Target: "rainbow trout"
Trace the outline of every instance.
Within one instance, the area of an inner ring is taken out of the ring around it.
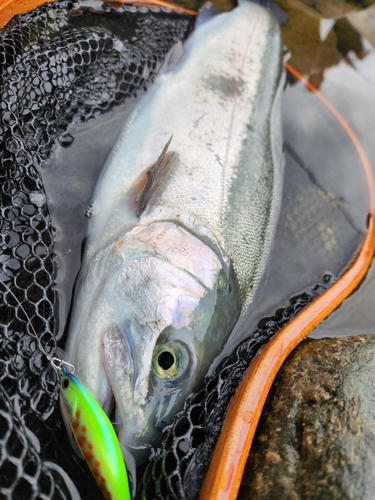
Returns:
[[[273,237],[281,200],[283,165],[280,107],[280,99],[283,83],[281,62],[282,48],[278,24],[272,15],[257,4],[245,2],[231,12],[218,15],[197,28],[184,46],[175,45],[156,81],[143,97],[126,123],[106,164],[95,192],[95,212],[92,218],[82,267],[78,281],[67,348],[69,361],[76,367],[77,375],[109,414],[115,407],[118,436],[124,450],[131,450],[139,463],[143,460],[149,446],[157,444],[160,432],[181,407],[188,394],[197,389],[214,357],[219,353],[237,321],[246,315],[263,272]]]

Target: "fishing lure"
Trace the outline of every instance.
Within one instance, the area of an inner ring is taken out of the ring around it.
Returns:
[[[74,366],[58,358],[52,358],[51,363],[60,375],[60,398],[62,410],[78,446],[106,500],[130,500],[131,498],[126,468],[116,434],[108,417],[89,391],[74,374]]]

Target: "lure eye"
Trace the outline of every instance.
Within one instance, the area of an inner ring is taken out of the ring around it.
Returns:
[[[64,378],[63,382],[62,383],[62,387],[64,390],[68,388],[69,386],[69,380],[68,378]]]

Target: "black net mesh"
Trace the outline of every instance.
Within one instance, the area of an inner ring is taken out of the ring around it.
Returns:
[[[136,7],[111,8],[98,2],[99,11],[88,7],[78,7],[74,2],[60,1],[39,8],[30,13],[13,18],[0,32],[0,86],[1,92],[0,133],[0,425],[0,492],[6,498],[69,498],[69,493],[64,482],[56,471],[46,466],[47,460],[64,462],[55,450],[56,432],[60,427],[59,411],[55,412],[59,390],[51,373],[49,359],[56,349],[55,330],[56,299],[53,287],[56,270],[53,257],[54,232],[39,168],[48,157],[56,140],[63,145],[70,145],[72,138],[67,131],[70,124],[83,122],[118,105],[152,81],[169,49],[179,40],[184,38],[192,27],[192,17],[164,10]]]
[[[171,425],[164,429],[162,446],[155,450],[144,472],[140,495],[141,499],[197,499],[209,464],[212,452],[219,437],[228,405],[250,362],[262,346],[284,325],[325,290],[333,281],[333,276],[326,274],[321,283],[307,289],[302,293],[290,299],[290,303],[284,308],[280,308],[273,317],[264,319],[260,322],[256,331],[239,345],[232,355],[223,359],[213,373],[205,378],[202,389],[188,398],[183,409],[175,417]]]
[[[48,467],[48,462],[44,462],[41,457],[40,448],[31,432],[27,427],[17,408],[17,403],[10,397],[0,384],[0,435],[1,465],[0,469],[1,485],[0,491],[4,498],[30,499],[35,498],[49,498],[60,499],[67,498],[67,492],[64,484],[54,470]]]

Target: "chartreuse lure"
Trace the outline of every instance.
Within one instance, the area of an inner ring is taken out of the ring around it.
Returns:
[[[59,372],[61,380],[60,393],[61,406],[76,442],[80,450],[106,499],[117,500],[131,500],[126,468],[117,437],[110,421],[105,413],[89,391],[74,374],[74,367],[68,363],[57,358],[52,358],[52,364]],[[69,366],[73,371],[68,371]]]

